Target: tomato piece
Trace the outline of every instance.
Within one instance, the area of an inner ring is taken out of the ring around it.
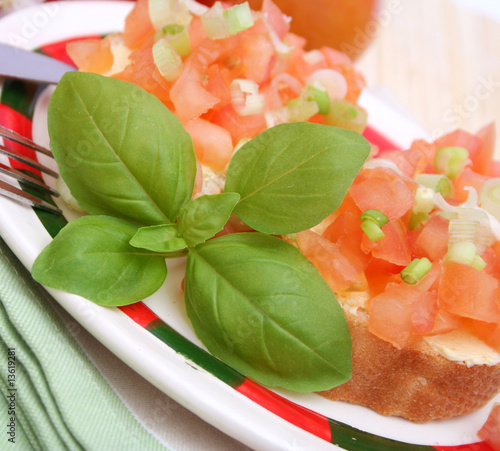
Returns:
[[[500,322],[500,307],[498,299],[498,281],[493,277],[470,266],[450,261],[444,260],[442,263],[442,275],[439,288],[439,306],[450,313],[464,317],[489,322]]]
[[[371,241],[365,234],[361,244],[361,249],[366,252],[371,252],[372,257],[385,260],[393,264],[404,267],[408,265],[411,261],[411,247],[407,230],[402,220],[396,219],[389,222],[381,228],[385,235],[382,239],[375,242]]]
[[[491,175],[491,166],[493,159],[495,149],[496,131],[494,121],[484,127],[475,134],[480,139],[482,144],[475,160],[473,163],[473,170],[481,174],[487,175]]]
[[[484,441],[493,448],[494,451],[500,451],[500,403],[495,403],[489,415],[487,420],[477,434],[480,439]]]
[[[391,169],[379,167],[379,168],[364,170],[360,173],[349,191],[354,201],[362,211],[369,209],[377,209],[381,211],[390,219],[400,218],[413,207],[415,199],[414,191],[417,185],[415,182],[403,180],[396,172]]]
[[[496,278],[500,278],[500,256],[497,250],[498,246],[493,247],[486,248],[481,257],[486,263],[486,267],[484,268],[484,272]]]
[[[414,149],[409,149],[407,150],[395,150],[386,152],[383,154],[383,158],[391,161],[396,164],[401,171],[406,175],[410,177],[414,177],[415,176],[423,171],[427,163],[424,154],[418,150]]]
[[[303,255],[311,261],[334,292],[339,292],[351,289],[362,290],[366,288],[366,281],[363,274],[356,267],[340,250],[338,246],[320,235],[310,230],[306,230],[297,234],[297,240],[298,246]]]
[[[460,202],[464,202],[467,200],[469,193],[465,188],[467,187],[471,187],[475,189],[478,194],[483,185],[489,178],[488,176],[478,173],[469,168],[465,168],[457,177],[453,182],[454,187],[455,191],[455,199]]]
[[[435,318],[433,328],[428,332],[424,333],[424,335],[437,335],[442,334],[456,330],[463,326],[463,320],[458,316],[452,314],[438,307]]]
[[[369,331],[378,337],[393,344],[396,348],[400,349],[417,341],[420,334],[430,331],[433,327],[437,308],[437,296],[436,292],[421,291],[418,287],[403,283],[389,283],[384,292],[371,299],[369,306],[370,313],[369,320]]]
[[[145,40],[154,34],[155,30],[149,16],[148,4],[148,0],[137,0],[134,4],[134,6],[127,16],[125,20],[123,36],[126,46],[131,49],[136,49],[142,46]]]
[[[86,72],[91,72],[101,74],[108,72],[111,68],[113,63],[113,55],[111,51],[109,39],[103,38],[105,39],[86,39],[69,42],[66,47],[68,55],[78,68],[80,70]]]
[[[271,0],[263,0],[261,10],[261,12],[265,19],[267,23],[271,28],[279,39],[282,40],[288,32],[290,28],[290,22],[282,12],[280,8]]]
[[[493,323],[482,321],[474,320],[472,322],[475,334],[489,346],[496,350],[500,352],[500,323]]]
[[[359,218],[359,211],[352,211],[348,210],[341,213],[325,230],[322,235],[331,242],[337,244],[340,250],[349,260],[353,266],[355,266],[360,273],[364,271],[368,265],[371,259],[370,255],[361,250],[361,244],[364,234],[360,227],[361,222]]]
[[[443,258],[446,254],[448,250],[448,232],[449,220],[445,219],[440,214],[436,214],[431,216],[420,232],[418,234],[413,244],[412,251],[417,257],[426,257],[433,261],[437,261]]]
[[[151,47],[146,47],[135,51],[129,57],[131,63],[120,73],[112,75],[116,78],[133,83],[154,95],[171,110],[173,110],[173,106],[171,102],[169,93],[172,85],[172,83],[165,80],[165,79],[158,70],[154,62],[152,51]]]
[[[242,116],[237,113],[231,105],[227,105],[227,106],[216,111],[214,113],[211,119],[212,122],[228,130],[232,138],[235,145],[243,138],[252,138],[259,133],[267,128],[266,122],[263,114],[258,114],[246,116]]]
[[[389,282],[401,282],[400,274],[402,267],[388,262],[384,260],[372,257],[365,271],[365,275],[367,280],[371,296],[373,297],[383,292]]]
[[[482,145],[481,139],[475,135],[461,129],[457,129],[435,140],[433,144],[436,151],[443,147],[463,147],[468,150],[469,158],[474,164],[480,153]]]
[[[231,136],[227,130],[217,125],[203,119],[198,118],[188,122],[185,126],[186,131],[190,134],[197,160],[202,164],[208,166],[217,171],[222,171],[227,165],[232,156],[233,148]]]

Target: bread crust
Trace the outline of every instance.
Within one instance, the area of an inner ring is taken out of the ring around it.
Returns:
[[[462,363],[448,360],[435,352],[422,340],[417,345],[409,346],[400,350],[369,332],[366,314],[355,315],[346,310],[346,316],[352,340],[353,350],[353,374],[350,381],[342,385],[319,394],[331,400],[340,400],[368,407],[383,415],[390,415],[403,417],[417,423],[421,423],[436,419],[444,419],[473,412],[488,402],[500,389],[500,365],[476,365],[469,367]]]

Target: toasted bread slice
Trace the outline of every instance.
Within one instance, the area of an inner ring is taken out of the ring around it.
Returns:
[[[381,414],[398,416],[420,423],[436,419],[444,419],[473,412],[489,401],[500,390],[500,364],[492,365],[473,365],[469,367],[463,362],[452,361],[440,355],[423,340],[416,345],[407,347],[400,350],[369,332],[367,312],[361,310],[356,314],[346,310],[346,316],[351,335],[353,348],[353,375],[350,381],[338,387],[319,393],[323,396],[332,400],[340,400],[368,407]]]

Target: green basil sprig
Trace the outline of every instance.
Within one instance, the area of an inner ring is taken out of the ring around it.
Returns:
[[[192,199],[196,166],[191,140],[175,116],[153,96],[129,83],[92,74],[75,72],[66,74],[59,83],[51,100],[48,115],[51,146],[62,176],[79,204],[91,214],[68,224],[36,259],[32,271],[33,277],[42,284],[81,295],[101,305],[123,305],[141,300],[155,292],[163,282],[167,271],[165,258],[187,255],[185,286],[186,309],[194,330],[210,351],[237,370],[263,384],[303,392],[325,390],[349,380],[351,371],[351,343],[344,315],[333,293],[314,266],[294,247],[281,239],[268,235],[298,232],[316,225],[339,206],[355,176],[368,156],[370,146],[359,134],[329,126],[306,123],[284,124],[265,131],[239,149],[229,165],[224,193]],[[225,225],[233,213],[256,232],[214,237]]]

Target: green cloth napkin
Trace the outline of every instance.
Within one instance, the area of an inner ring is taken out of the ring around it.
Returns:
[[[37,450],[87,450],[91,451],[134,450],[164,450],[167,449],[136,420],[81,349],[51,305],[48,294],[37,285],[4,242],[0,239],[0,384],[1,397],[0,449]]]

